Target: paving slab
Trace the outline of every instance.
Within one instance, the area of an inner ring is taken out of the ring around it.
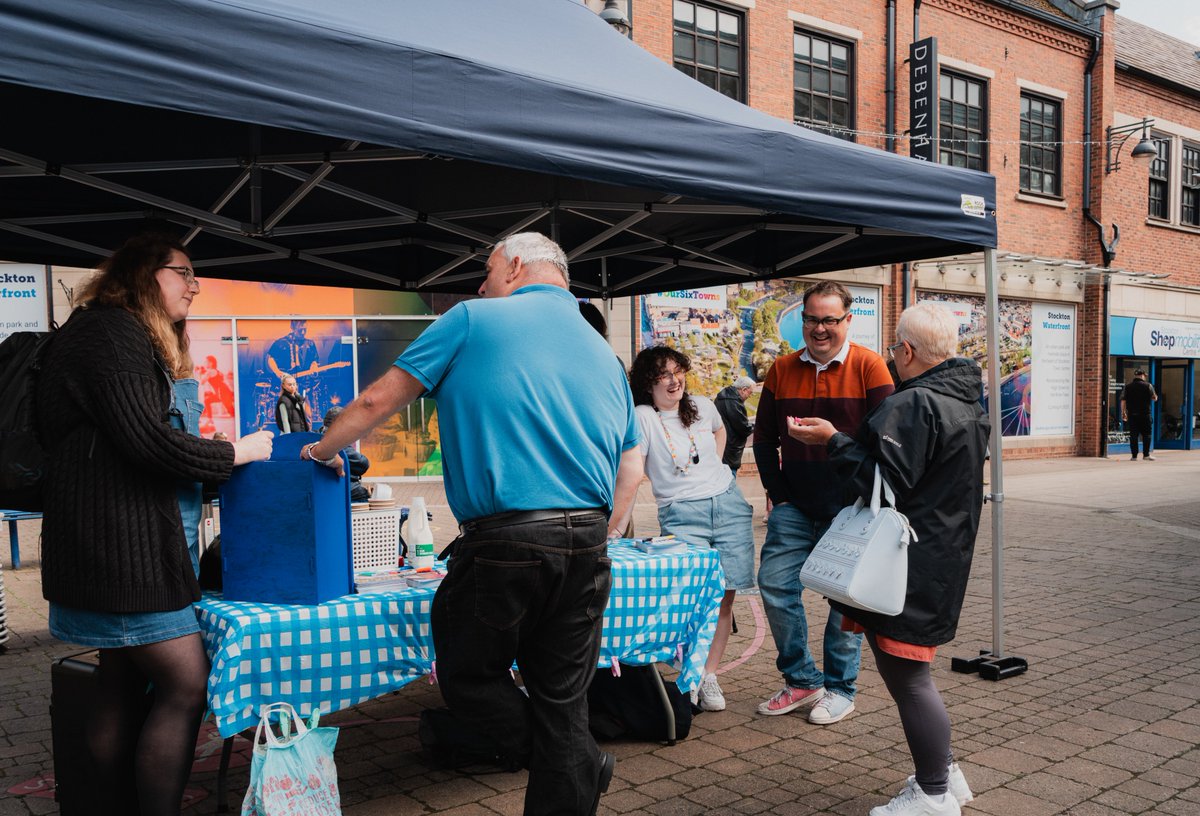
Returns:
[[[1163,451],[1155,463],[1132,462],[1126,458],[1029,460],[1005,464],[1003,634],[1006,652],[1029,659],[1028,673],[996,683],[949,671],[950,657],[968,657],[993,646],[991,512],[986,506],[957,641],[940,649],[933,672],[950,708],[956,754],[978,798],[963,812],[1008,816],[1113,816],[1120,814],[1200,815],[1200,499],[1200,453]],[[619,741],[605,745],[620,759],[601,814],[810,814],[862,815],[894,794],[913,768],[894,707],[865,653],[855,714],[832,727],[811,726],[800,714],[761,718],[754,708],[780,687],[773,645],[757,595],[745,593],[734,603],[739,631],[730,640],[721,680],[729,704],[726,712],[697,714],[692,735],[675,746]],[[441,814],[472,816],[521,813],[526,774],[459,775],[433,769],[420,756],[415,726],[421,709],[442,704],[436,686],[422,682],[323,719],[342,729],[338,752],[346,816]],[[39,524],[20,522],[23,568],[9,569],[7,531],[0,531],[9,643],[0,660],[0,816],[57,813],[57,806],[45,793],[53,769],[48,707],[50,662],[81,650],[50,638],[40,582]],[[457,532],[439,483],[394,483],[401,503],[421,494],[434,514],[435,543],[447,544]],[[194,767],[186,816],[216,812],[216,776],[210,756]],[[648,487],[642,486],[634,516],[639,535],[657,532],[656,512]],[[755,535],[761,547],[765,499],[755,476],[738,479],[756,511]],[[229,775],[235,808],[247,783],[244,742],[238,740],[240,762]],[[817,654],[826,605],[805,595]]]

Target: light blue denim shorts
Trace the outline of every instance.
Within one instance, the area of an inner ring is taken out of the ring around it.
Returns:
[[[198,634],[200,630],[194,606],[190,605],[178,610],[158,612],[115,613],[81,609],[51,602],[49,612],[49,628],[52,635],[60,640],[94,648],[110,649],[151,644],[192,634]]]
[[[726,590],[745,590],[755,587],[755,563],[752,520],[754,510],[744,497],[735,479],[725,492],[709,498],[674,502],[658,509],[659,524],[663,534],[672,534],[692,544],[706,544],[718,551],[725,578]]]

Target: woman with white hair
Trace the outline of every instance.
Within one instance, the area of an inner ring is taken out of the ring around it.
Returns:
[[[789,434],[805,444],[827,444],[830,461],[838,475],[847,482],[849,496],[870,496],[876,464],[895,493],[897,509],[907,516],[917,536],[910,546],[906,602],[899,615],[887,616],[831,602],[856,631],[864,631],[887,689],[897,704],[915,769],[902,790],[889,804],[871,809],[871,816],[957,816],[973,795],[950,750],[950,720],[929,671],[937,646],[953,640],[965,594],[983,499],[983,467],[991,425],[981,407],[982,371],[973,360],[957,357],[958,322],[949,311],[933,303],[921,303],[904,311],[896,328],[897,342],[890,347],[901,382],[896,391],[865,418],[856,438],[839,432],[824,419],[789,418]]]

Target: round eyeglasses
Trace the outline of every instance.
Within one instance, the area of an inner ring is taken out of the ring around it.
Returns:
[[[197,278],[194,271],[191,267],[178,265],[164,265],[162,268],[170,269],[183,277],[187,287],[198,286]]]

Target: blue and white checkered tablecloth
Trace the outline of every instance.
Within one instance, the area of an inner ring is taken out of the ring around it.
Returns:
[[[434,657],[429,618],[434,589],[414,588],[401,591],[347,596],[312,607],[224,601],[216,597],[205,597],[196,608],[212,667],[208,681],[209,704],[221,735],[229,736],[256,724],[261,705],[287,700],[306,718],[317,707],[327,714],[392,692],[430,672]],[[715,629],[724,580],[716,550],[691,546],[686,553],[648,556],[625,541],[609,545],[613,579],[609,603],[605,613],[600,666],[608,666],[615,660],[636,666],[665,660],[680,668],[679,686],[684,692],[698,686]]]

